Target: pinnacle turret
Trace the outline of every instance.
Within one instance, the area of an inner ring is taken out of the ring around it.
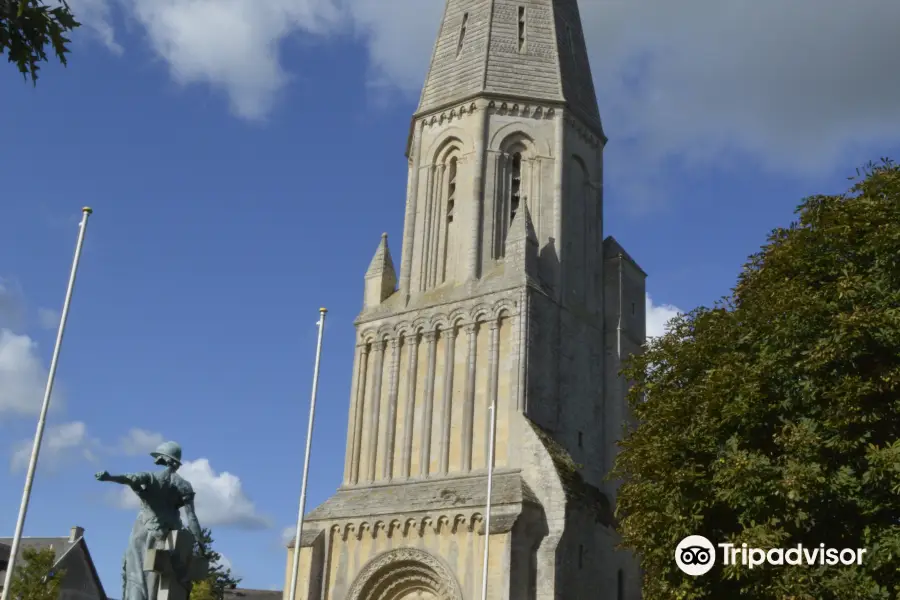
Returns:
[[[388,246],[387,233],[384,233],[366,272],[365,277],[364,307],[371,307],[381,304],[396,290],[397,279],[392,258]]]

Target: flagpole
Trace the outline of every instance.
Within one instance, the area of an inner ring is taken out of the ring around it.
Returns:
[[[72,267],[65,297],[44,395],[38,421],[16,525],[5,575],[2,593],[2,600],[8,600],[12,578],[14,571],[26,517],[43,435],[62,343],[69,310],[87,226],[88,219],[92,212],[91,208],[85,206],[82,210],[82,220],[80,224]]]
[[[289,599],[296,600],[296,589],[298,581],[299,562],[301,537],[303,528],[311,448],[316,403],[319,369],[325,319],[327,310],[324,308],[320,308],[320,319],[318,323],[318,337],[313,379],[304,464],[300,498],[299,512],[294,542],[293,563]]]
[[[485,517],[485,529],[484,538],[485,542],[483,564],[482,590],[481,599],[487,600],[488,579],[489,569],[489,539],[491,518],[492,498],[492,491],[494,467],[495,443],[496,419],[496,402],[489,407],[490,415],[490,424],[489,445],[488,468],[487,493]]]

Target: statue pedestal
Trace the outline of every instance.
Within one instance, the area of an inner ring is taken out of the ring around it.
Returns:
[[[208,576],[209,570],[208,559],[193,555],[194,539],[191,533],[186,530],[178,530],[170,533],[164,541],[155,548],[148,550],[144,563],[144,571],[158,573],[158,588],[155,595],[156,600],[188,600],[191,586],[193,582],[202,580]]]

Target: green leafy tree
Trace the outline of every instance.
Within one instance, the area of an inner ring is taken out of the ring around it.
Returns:
[[[10,587],[10,597],[19,600],[58,600],[62,581],[65,575],[65,569],[54,570],[56,555],[52,548],[46,548],[39,550],[32,548],[25,548],[22,553],[20,563],[16,566]]]
[[[225,568],[221,563],[221,554],[213,550],[213,540],[210,528],[203,528],[202,533],[202,540],[206,550],[205,556],[210,564],[210,571],[209,576],[206,580],[195,583],[191,591],[191,600],[222,600],[226,589],[234,589],[240,583],[241,579],[234,576],[229,568]],[[199,554],[199,548],[195,548],[195,552]]]
[[[48,60],[48,52],[53,52],[62,64],[66,66],[70,40],[66,35],[81,25],[75,19],[66,1],[60,0],[49,6],[45,0],[0,0],[0,54],[6,53],[10,63],[14,63],[26,79],[30,77],[33,83],[37,82],[40,63]]]
[[[628,398],[640,425],[626,437],[613,476],[624,479],[616,508],[624,545],[642,556],[645,600],[741,599],[890,600],[900,598],[900,332],[900,170],[888,160],[860,171],[846,194],[807,198],[797,210],[797,221],[770,234],[767,244],[747,262],[732,294],[712,308],[701,308],[673,320],[667,334],[648,343],[647,352],[633,360],[623,375],[635,383]],[[682,574],[673,559],[677,542],[691,534],[703,535],[715,544],[731,542],[761,549],[796,547],[866,548],[861,566],[722,566],[720,561],[707,575],[692,577]]]

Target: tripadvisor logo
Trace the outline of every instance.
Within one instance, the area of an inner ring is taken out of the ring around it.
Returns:
[[[746,544],[718,543],[719,557],[721,565],[743,565],[751,569],[765,565],[777,566],[822,565],[835,566],[839,564],[846,565],[861,565],[866,549],[845,549],[826,548],[823,543],[816,547],[806,547],[801,544],[790,548],[777,548],[765,550],[758,548],[751,548]],[[692,576],[698,576],[708,573],[716,563],[717,553],[716,548],[711,541],[702,536],[692,535],[681,540],[675,551],[675,560],[678,567],[685,573]]]

